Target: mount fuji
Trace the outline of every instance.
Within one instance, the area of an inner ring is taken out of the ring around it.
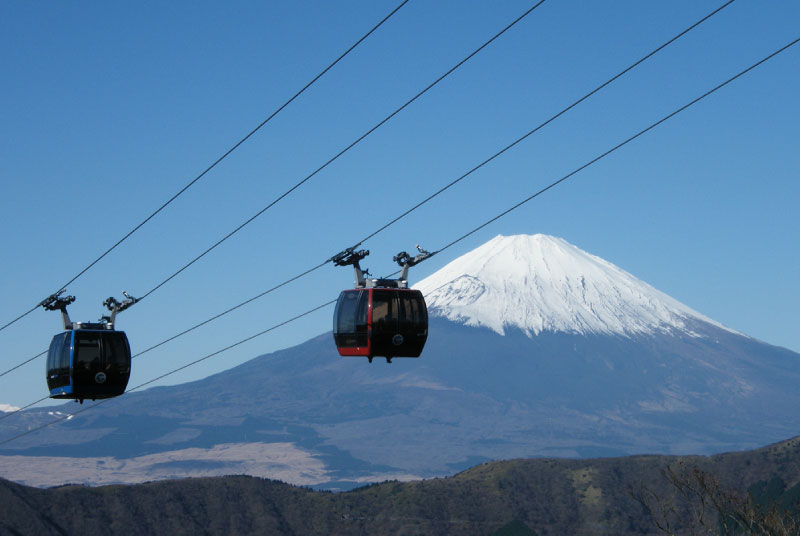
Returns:
[[[673,299],[617,267],[558,238],[538,235],[497,237],[457,259],[414,286],[424,292],[430,313],[429,339],[420,359],[395,359],[392,364],[338,357],[329,332],[295,347],[265,355],[198,382],[132,393],[58,425],[0,447],[0,476],[30,484],[130,482],[197,475],[250,474],[334,489],[370,481],[446,475],[486,460],[544,456],[587,457],[649,453],[706,454],[758,447],[797,435],[800,428],[800,355],[735,332]],[[0,422],[0,440],[52,419],[52,408],[29,410]]]
[[[683,332],[693,334],[687,326],[698,321],[725,330],[730,330],[664,294],[610,263],[587,253],[561,239],[545,235],[499,236],[449,264],[414,287],[422,291],[433,314],[470,326],[484,326],[504,336],[506,327],[518,328],[530,336],[548,332],[559,332],[582,335],[620,335],[625,337]]]

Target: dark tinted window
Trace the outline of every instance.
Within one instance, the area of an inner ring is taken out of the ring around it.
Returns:
[[[424,304],[421,295],[413,292],[403,292],[400,296],[401,305],[400,320],[402,324],[418,326],[425,323],[427,317]]]
[[[361,291],[347,291],[342,292],[337,303],[334,321],[334,333],[354,333],[355,329],[358,301]]]
[[[356,320],[356,331],[357,333],[366,335],[368,327],[369,294],[368,292],[361,291],[357,307]]]
[[[64,334],[64,343],[62,347],[58,363],[58,368],[63,371],[63,373],[68,375],[72,365],[71,360],[71,347],[73,343],[73,332],[68,332]]]
[[[60,353],[61,347],[63,343],[63,334],[60,334],[53,337],[49,348],[48,353],[46,368],[48,372],[53,369],[56,362]]]
[[[374,327],[380,326],[381,324],[396,323],[399,317],[397,294],[395,291],[373,290],[373,297],[372,322]]]
[[[105,360],[105,364],[117,367],[122,371],[128,370],[130,365],[129,347],[127,337],[121,332],[110,331],[102,334],[103,351]]]
[[[48,388],[52,389],[70,384],[69,376],[70,370],[69,356],[71,336],[71,332],[66,332],[57,335],[52,339],[48,354],[47,363],[47,376]]]
[[[101,347],[101,333],[90,331],[80,331],[75,333],[74,348],[74,361],[73,365],[74,369],[93,370],[100,370],[100,365],[102,352]]]
[[[342,291],[337,304],[334,319],[334,334],[337,346],[342,347],[355,347],[367,345],[367,328],[369,296],[369,292],[364,290]]]

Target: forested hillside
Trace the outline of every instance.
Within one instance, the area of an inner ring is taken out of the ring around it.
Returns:
[[[43,490],[0,481],[0,534],[79,534],[87,536],[105,534],[558,534],[628,534],[659,533],[655,521],[680,533],[689,533],[693,523],[705,522],[714,529],[721,518],[716,511],[699,511],[699,501],[680,500],[677,485],[693,499],[693,492],[706,485],[708,496],[722,500],[723,507],[738,508],[758,517],[758,504],[774,503],[780,508],[793,508],[800,495],[800,437],[759,450],[704,457],[640,456],[586,460],[536,459],[485,463],[449,478],[407,482],[386,482],[342,493],[321,492],[268,480],[238,476],[167,481],[128,486],[83,487],[69,486]],[[740,502],[750,491],[754,500],[750,503]],[[660,515],[674,505],[676,514]]]

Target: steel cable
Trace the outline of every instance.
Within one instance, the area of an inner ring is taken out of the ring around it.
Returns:
[[[674,36],[670,39],[578,99],[506,146],[468,171],[435,192],[359,241],[352,249],[354,249],[422,206],[454,185],[497,158],[573,108],[600,91],[697,27],[736,1],[730,0]],[[280,284],[218,314],[150,347],[133,357],[139,356],[190,332],[246,305],[289,283],[298,279],[325,265],[329,261],[325,262],[287,280]],[[46,353],[46,351],[2,373],[0,377]]]
[[[181,195],[202,178],[257,132],[279,113],[295,100],[373,33],[406,4],[410,0],[403,0],[400,4],[317,75],[301,89],[274,111],[265,119],[186,185],[136,226],[66,283],[59,288],[64,289],[79,278],[101,260],[115,249]],[[0,332],[20,320],[37,309],[41,304],[37,304],[31,309],[0,327]]]
[[[697,103],[791,47],[800,42],[800,37],[791,42],[731,77],[684,105],[628,138],[564,176],[464,234],[433,253],[435,255],[444,251],[478,231],[501,218],[592,165]],[[332,300],[230,345],[224,348],[148,381],[129,390],[134,391],[161,379],[253,339],[334,303],[337,300]],[[34,428],[0,442],[0,446],[57,423],[71,418],[89,409],[114,399],[106,399],[58,419]]]

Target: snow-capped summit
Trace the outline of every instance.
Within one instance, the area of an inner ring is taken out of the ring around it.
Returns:
[[[458,258],[413,287],[423,291],[431,315],[443,317],[472,326],[485,326],[503,335],[505,327],[516,327],[531,335],[547,332],[587,333],[631,335],[678,330],[692,332],[686,320],[700,321],[727,329],[601,258],[587,253],[560,238],[538,234],[530,235],[498,236],[474,250]]]

